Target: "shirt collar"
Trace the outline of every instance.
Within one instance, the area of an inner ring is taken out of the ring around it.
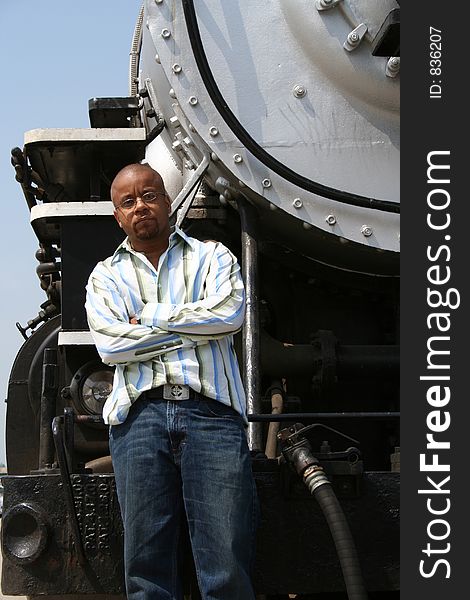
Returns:
[[[194,240],[190,237],[185,234],[186,233],[176,226],[172,226],[169,241],[169,245],[168,249],[172,248],[178,243],[179,239],[190,246],[194,249]],[[118,256],[124,252],[129,253],[135,252],[131,246],[128,236],[123,241],[117,248],[114,253],[111,259],[112,263]]]

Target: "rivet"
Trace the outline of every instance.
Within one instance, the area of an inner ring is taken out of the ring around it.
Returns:
[[[244,182],[240,180],[238,182],[239,187],[246,187]]]
[[[173,141],[172,147],[174,151],[178,151],[177,152],[182,150],[182,145],[180,141],[178,140],[174,142]]]
[[[262,180],[262,186],[265,188],[270,188],[272,184],[270,179],[267,178]]]
[[[155,53],[155,58],[154,58],[156,63],[161,64],[161,60],[158,53],[156,55]]]
[[[164,1],[162,0],[155,0],[156,5],[157,4],[160,4]]]
[[[174,89],[172,88],[170,88],[169,92],[169,96],[174,99],[176,99],[176,93]]]
[[[183,140],[184,143],[188,146],[192,146],[193,144],[192,140],[187,135]]]
[[[171,33],[169,29],[165,28],[161,30],[161,36],[165,39],[169,39],[167,38],[171,37]]]
[[[329,214],[325,219],[328,225],[333,226],[337,223],[336,218],[333,214]]]
[[[372,235],[373,231],[371,227],[366,225],[363,225],[361,229],[361,233],[366,237],[370,237]]]
[[[387,76],[393,78],[397,76],[400,70],[400,58],[398,57],[391,57],[387,62],[386,68],[385,72]]]
[[[234,157],[233,158],[234,162],[238,164],[243,162],[243,158],[240,154],[236,154],[232,156]]]
[[[173,116],[172,118],[171,116],[169,120],[172,127],[176,128],[180,126],[180,122],[177,116]]]
[[[182,69],[181,65],[180,65],[176,63],[172,66],[172,71],[176,74],[181,73]]]
[[[343,244],[348,244],[349,242],[349,240],[343,237],[339,237],[339,242]]]
[[[316,3],[316,7],[318,11],[321,11],[328,10],[334,7],[342,1],[343,0],[317,0]]]
[[[211,153],[211,160],[215,162],[219,160],[218,156],[214,153]]]
[[[295,208],[298,209],[302,208],[303,204],[302,200],[299,198],[295,198],[292,203]]]
[[[198,100],[197,97],[193,96],[191,96],[188,100],[189,103],[193,106],[197,105],[198,104]]]
[[[298,98],[301,98],[305,96],[307,92],[307,89],[303,86],[299,84],[296,84],[293,88],[293,95]]]
[[[217,127],[214,126],[209,129],[210,136],[211,135],[213,137],[217,136],[219,133],[219,131]]]
[[[150,25],[149,20],[148,18],[146,21],[146,28],[149,29]]]
[[[196,130],[193,124],[191,123],[188,124],[188,128],[191,132],[195,132]]]
[[[269,207],[271,211],[276,211],[278,208],[275,204],[271,203],[270,202]]]
[[[307,230],[312,229],[312,225],[309,223],[305,222],[304,221],[302,225],[303,227],[303,228]]]

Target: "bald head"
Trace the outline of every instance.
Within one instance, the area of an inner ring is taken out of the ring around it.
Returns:
[[[146,164],[130,164],[120,170],[114,179],[111,186],[111,198],[115,208],[114,215],[119,225],[127,235],[134,250],[157,254],[168,246],[168,241],[170,233],[169,217],[171,210],[171,202],[165,190],[163,181],[159,173]]]
[[[164,183],[161,175],[148,164],[134,163],[127,165],[120,170],[115,177],[111,185],[110,191],[111,199],[116,206],[116,190],[120,182],[131,179],[138,179],[144,173],[151,174],[156,185],[163,191],[165,191]]]

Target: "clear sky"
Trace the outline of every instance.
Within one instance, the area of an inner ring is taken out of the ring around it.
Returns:
[[[5,406],[4,402],[10,370],[23,339],[14,324],[18,321],[23,325],[38,314],[39,305],[47,298],[40,288],[35,270],[37,263],[34,254],[39,244],[29,224],[29,212],[19,184],[15,182],[13,169],[10,163],[10,148],[23,145],[24,132],[35,128],[64,127],[88,127],[88,99],[95,97],[127,96],[129,55],[135,23],[143,0],[0,0],[0,172],[2,261],[0,306],[1,355],[0,364],[0,463],[5,461],[4,436]]]

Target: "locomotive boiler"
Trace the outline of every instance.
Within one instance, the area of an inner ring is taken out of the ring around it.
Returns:
[[[221,240],[241,259],[248,307],[245,324],[236,341],[248,402],[249,424],[247,432],[261,507],[254,581],[258,593],[265,598],[353,598],[345,570],[324,515],[291,463],[298,449],[308,451],[334,491],[352,534],[365,586],[371,598],[398,598],[399,380],[398,376],[399,288],[399,2],[392,0],[240,0],[146,0],[137,20],[130,55],[128,98],[91,98],[89,129],[38,129],[26,133],[24,147],[12,150],[12,163],[30,210],[32,228],[39,241],[37,274],[46,298],[37,316],[19,328],[25,339],[12,368],[7,395],[7,457],[2,538],[4,593],[15,595],[123,595],[122,531],[105,426],[99,415],[113,384],[113,369],[101,363],[91,339],[84,310],[85,284],[94,264],[112,253],[123,237],[112,216],[110,184],[117,171],[128,163],[145,160],[161,173],[172,200],[172,220],[196,238]],[[187,548],[186,596],[196,600],[199,596]],[[306,466],[296,470],[308,481]]]

